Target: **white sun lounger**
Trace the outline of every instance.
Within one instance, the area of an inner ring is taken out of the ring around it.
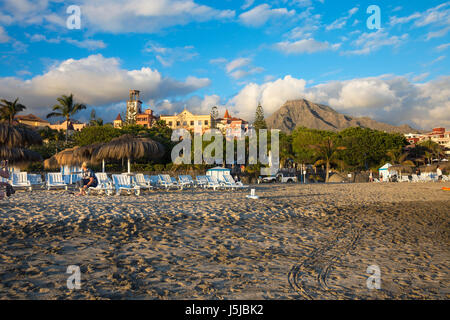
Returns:
[[[442,175],[442,181],[450,181],[450,176]]]
[[[226,188],[226,186],[222,183],[219,182],[215,177],[209,176],[205,176],[207,180],[208,183],[206,187],[209,188],[213,188],[211,189],[216,190],[220,188]]]
[[[397,181],[402,182],[410,182],[409,177],[407,176],[401,176],[399,180]]]
[[[197,176],[196,178],[196,182],[197,186],[204,188],[206,188],[208,184],[208,180],[207,180],[206,176]]]
[[[32,191],[32,186],[29,180],[28,181],[27,173],[25,172],[12,172],[10,178],[10,183],[12,187],[17,188],[26,188],[30,191]]]
[[[178,185],[184,187],[195,187],[195,183],[191,176],[189,175],[180,175],[178,178]]]
[[[140,187],[136,185],[132,182],[131,176],[120,174],[118,175],[112,175],[113,180],[113,184],[116,191],[116,195],[120,195],[122,190],[124,190],[128,193],[134,192],[136,196],[140,195]]]
[[[158,181],[159,185],[167,189],[174,188],[179,188],[179,186],[177,182],[172,180],[172,179],[169,175],[165,174],[161,175],[158,175]]]
[[[52,188],[65,188],[66,191],[68,188],[68,186],[64,181],[62,173],[48,173],[47,176],[46,182],[46,186],[47,190],[50,190]]]
[[[224,182],[232,187],[236,189],[240,189],[247,188],[250,186],[242,184],[240,181],[236,182],[231,175],[226,174],[222,176]]]
[[[136,185],[143,189],[147,189],[149,190],[153,189],[153,188],[150,181],[142,174],[136,174],[134,178],[135,182]]]
[[[87,194],[92,194],[90,193],[94,191],[99,193],[98,194],[105,192],[106,195],[110,196],[114,193],[114,189],[112,181],[108,177],[106,173],[95,173],[98,182],[97,187],[93,188],[92,187],[87,189]]]

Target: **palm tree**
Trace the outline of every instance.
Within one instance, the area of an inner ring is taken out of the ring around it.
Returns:
[[[18,102],[19,97],[13,102],[3,99],[1,100],[0,107],[0,118],[3,120],[7,120],[11,125],[16,115],[17,114],[27,108],[23,105],[19,103]]]
[[[316,161],[314,165],[316,166],[326,164],[326,177],[325,182],[329,182],[329,172],[331,163],[342,164],[343,162],[337,158],[340,150],[345,150],[346,148],[341,146],[337,146],[331,137],[326,137],[322,143],[315,145],[309,146],[314,149],[319,160]]]
[[[403,153],[402,147],[398,149],[392,149],[387,152],[386,155],[390,158],[391,164],[395,165],[395,164],[407,166],[413,166],[415,165],[413,161],[409,160],[407,160],[409,153]]]
[[[66,144],[68,140],[68,129],[71,117],[81,110],[86,109],[86,105],[79,103],[75,103],[73,98],[73,94],[68,95],[63,95],[56,100],[60,103],[53,106],[53,111],[47,115],[47,118],[56,117],[64,117],[66,120]]]
[[[431,140],[422,141],[419,145],[425,148],[428,151],[425,151],[424,155],[430,165],[432,162],[432,157],[436,158],[445,157],[445,153],[442,147],[437,143]]]

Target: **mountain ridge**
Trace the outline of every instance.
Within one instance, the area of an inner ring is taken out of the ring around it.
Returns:
[[[396,126],[374,120],[369,117],[354,117],[340,113],[326,105],[313,103],[305,99],[288,100],[275,112],[270,116],[266,118],[266,123],[269,128],[278,129],[286,133],[291,133],[296,127],[304,127],[312,129],[325,130],[338,132],[350,127],[356,127],[367,128],[394,133],[414,133],[420,131],[407,125]]]

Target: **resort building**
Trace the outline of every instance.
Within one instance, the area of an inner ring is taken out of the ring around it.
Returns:
[[[226,111],[223,118],[216,119],[215,123],[217,128],[218,129],[224,134],[230,134],[235,136],[236,137],[241,138],[242,134],[248,131],[249,126],[248,122],[244,120],[239,118],[231,117],[227,109]]]
[[[201,127],[203,132],[211,128],[211,115],[195,115],[185,109],[185,110],[178,114],[172,116],[168,115],[161,115],[159,119],[165,121],[166,125],[172,129],[181,129],[183,128],[189,130],[194,130],[195,127]]]
[[[140,91],[136,90],[129,90],[129,100],[127,101],[126,120],[125,118],[126,123],[131,124],[137,123],[136,122],[136,117],[137,115],[142,113],[142,101],[140,101]]]
[[[49,122],[38,117],[32,114],[28,114],[30,115],[19,115],[15,116],[14,120],[21,124],[27,125],[32,127],[35,128],[40,129],[46,127],[50,127],[50,122]]]
[[[151,128],[153,124],[153,123],[157,121],[157,119],[153,114],[153,110],[149,109],[148,109],[143,113],[141,113],[136,116],[136,124],[147,128]]]
[[[421,134],[406,134],[405,136],[410,144],[416,144],[425,141],[430,140],[440,145],[444,149],[446,154],[450,156],[450,131],[446,131],[446,128],[439,127],[441,128],[433,128],[432,132]]]
[[[120,114],[118,114],[118,115],[114,121],[113,122],[113,127],[115,128],[119,128],[119,129],[123,127],[123,122],[122,118]]]
[[[88,125],[80,122],[76,120],[70,120],[69,123],[66,119],[65,121],[59,122],[55,124],[51,124],[49,127],[52,129],[60,131],[63,130],[65,131],[66,130],[80,131]]]

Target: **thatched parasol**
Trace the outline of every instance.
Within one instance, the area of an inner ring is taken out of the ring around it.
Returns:
[[[60,167],[57,161],[53,155],[51,158],[45,160],[44,163],[44,168],[48,170],[49,169],[56,169]]]
[[[6,160],[16,167],[22,167],[29,164],[29,163],[34,162],[42,161],[42,156],[38,153],[27,149],[19,148],[9,148],[5,146],[0,146],[0,159]]]
[[[0,122],[0,144],[4,145],[10,148],[19,147],[24,147],[36,144],[42,144],[42,139],[40,135],[35,131],[25,126],[21,125],[11,125],[5,122]]]
[[[412,167],[407,165],[403,165],[397,164],[398,165],[394,165],[388,168],[388,171],[395,171],[399,172],[399,176],[401,176],[401,173],[412,173],[413,171]]]
[[[165,153],[165,149],[163,145],[149,138],[141,138],[130,135],[123,135],[123,136],[113,139],[109,142],[98,147],[94,152],[93,159],[100,161],[105,159],[114,160],[118,160],[126,158],[128,159],[128,174],[131,170],[130,159],[140,159],[144,158],[151,159],[157,159],[163,157]]]
[[[442,171],[449,170],[450,170],[450,163],[446,162],[439,162],[441,163],[423,166],[420,167],[421,172],[436,172],[438,164]]]

